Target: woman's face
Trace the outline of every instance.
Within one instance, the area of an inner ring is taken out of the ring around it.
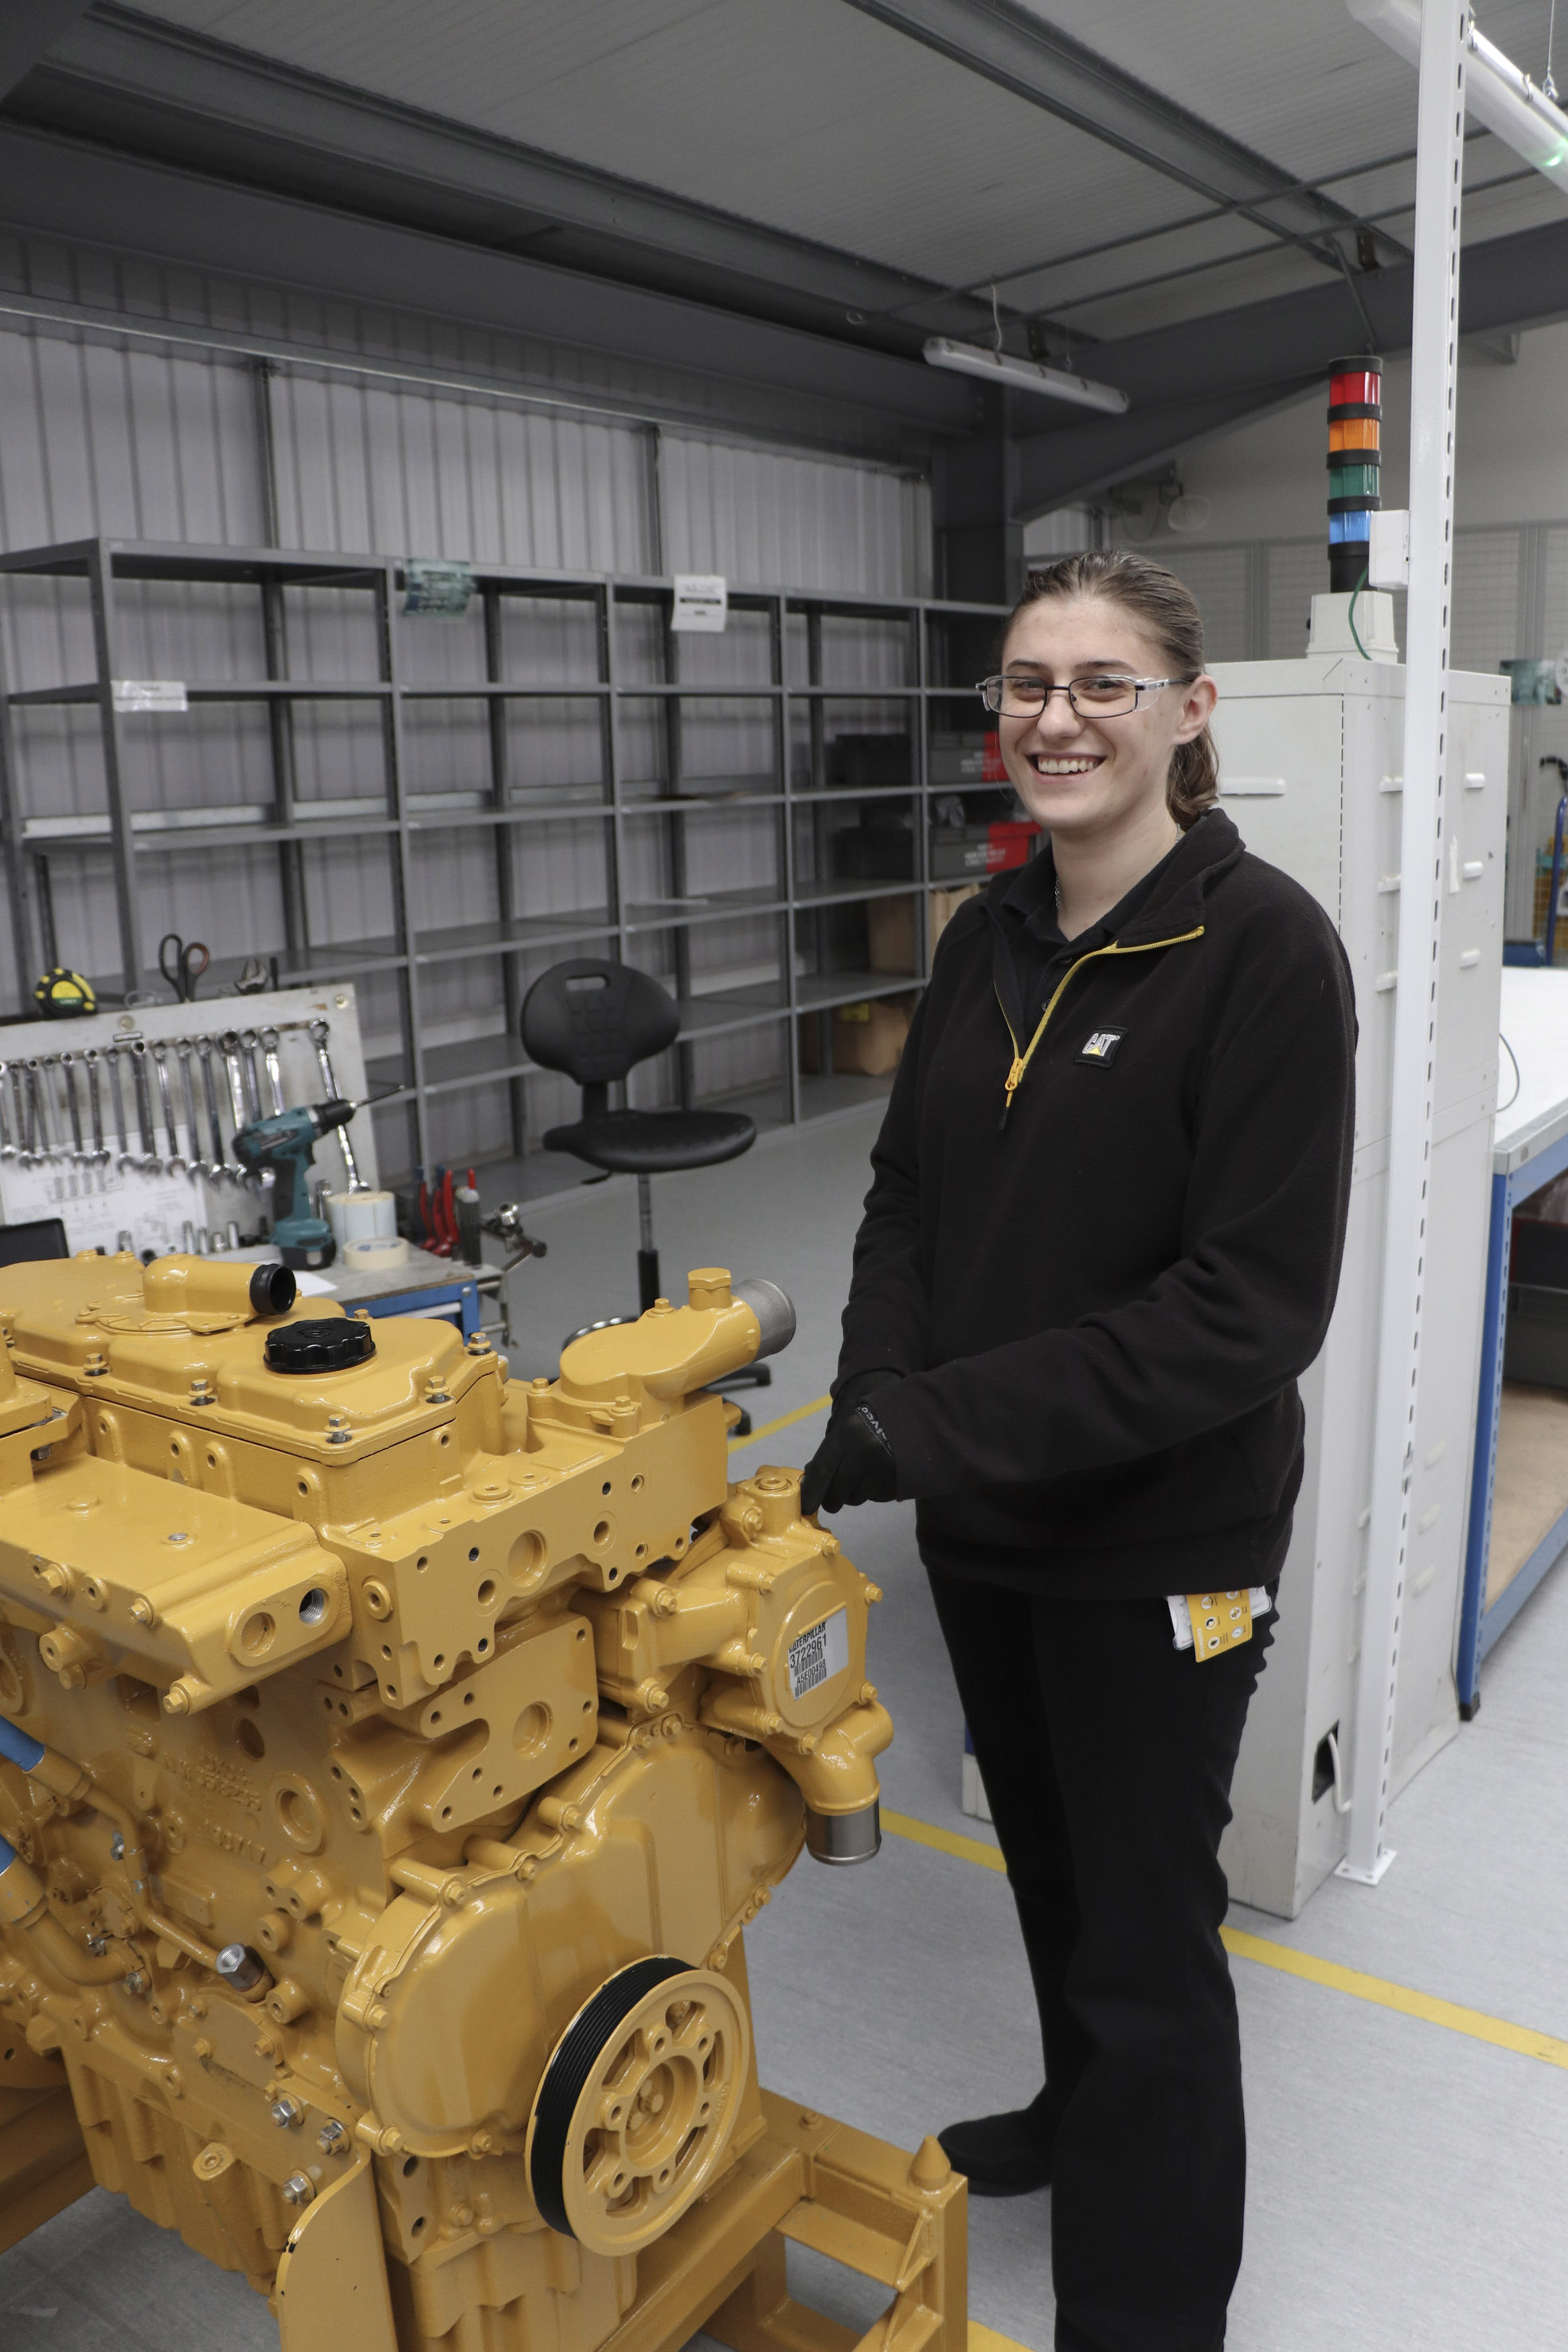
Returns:
[[[1039,714],[999,718],[1000,751],[1009,777],[1030,816],[1055,836],[1087,842],[1136,824],[1164,808],[1169,761],[1176,746],[1199,735],[1216,702],[1216,683],[1205,675],[1190,685],[1167,687],[1142,698],[1134,712],[1102,718],[1076,711],[1064,693],[1051,696]],[[1055,686],[1091,676],[1166,677],[1176,667],[1155,640],[1110,600],[1092,596],[1044,599],[1027,607],[1009,629],[1001,666],[1004,673],[1033,676]]]

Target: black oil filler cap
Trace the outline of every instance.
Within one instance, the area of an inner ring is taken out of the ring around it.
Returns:
[[[322,1374],[348,1370],[369,1360],[375,1353],[374,1338],[367,1320],[340,1317],[299,1319],[277,1326],[267,1333],[265,1355],[267,1367],[283,1374]]]

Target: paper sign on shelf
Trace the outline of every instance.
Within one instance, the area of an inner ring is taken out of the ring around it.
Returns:
[[[113,679],[111,683],[113,709],[120,713],[184,712],[188,709],[187,688],[183,680],[141,679]]]
[[[721,634],[726,629],[727,612],[727,583],[723,575],[676,575],[674,580],[674,601],[671,625],[674,632]]]
[[[465,561],[409,558],[404,566],[405,587],[402,611],[410,617],[461,618],[465,614],[474,589],[472,567]]]

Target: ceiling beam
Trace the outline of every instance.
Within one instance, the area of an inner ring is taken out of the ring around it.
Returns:
[[[897,356],[680,299],[195,175],[22,129],[0,121],[0,220],[17,231],[358,303],[369,303],[594,352],[609,352],[658,367],[833,403],[931,434],[965,434],[983,427],[994,410],[986,389]]]
[[[90,0],[5,0],[0,8],[0,99],[16,86],[74,26],[86,12]]]
[[[899,322],[880,328],[873,314],[937,304],[959,330],[989,312],[977,298],[946,292],[934,281],[644,186],[259,56],[100,0],[5,106],[7,119],[214,176],[552,261],[831,332],[853,310],[869,322],[855,340],[913,353],[920,334]],[[15,0],[0,0],[1,24]]]
[[[1196,437],[1277,404],[1322,382],[1331,361],[1364,346],[1364,332],[1343,287],[1313,288],[1096,347],[1095,374],[1128,391],[1132,404],[1124,416],[1042,426],[1018,442],[1015,520],[1026,520],[1166,460]],[[1464,248],[1460,267],[1459,330],[1464,336],[1494,336],[1568,319],[1568,221],[1558,221]],[[1412,271],[1401,264],[1367,273],[1357,283],[1385,357],[1407,352],[1411,342]]]
[[[854,8],[1178,183],[1294,241],[1303,239],[1327,267],[1339,270],[1345,265],[1328,232],[1354,229],[1354,215],[1319,194],[1301,190],[1292,175],[1012,0],[846,0]],[[1384,245],[1397,253],[1406,249],[1379,231]]]

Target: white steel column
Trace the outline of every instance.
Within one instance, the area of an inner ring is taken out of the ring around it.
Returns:
[[[1454,423],[1468,0],[1422,0],[1411,378],[1409,593],[1407,603],[1400,912],[1387,1207],[1373,1457],[1373,1486],[1353,1758],[1349,1849],[1341,1874],[1375,1885],[1394,1856],[1383,1842],[1389,1799],[1416,1426],[1430,1171],[1451,580]]]

